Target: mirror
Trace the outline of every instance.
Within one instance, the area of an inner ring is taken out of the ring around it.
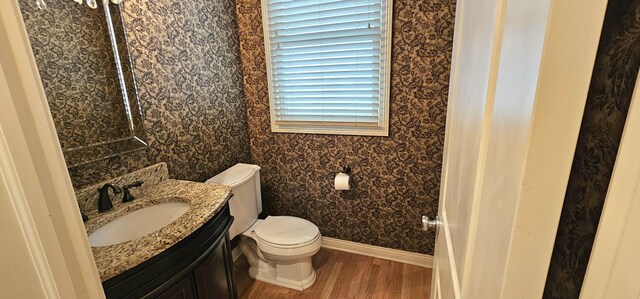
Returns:
[[[68,168],[71,168],[120,155],[146,149],[142,118],[128,46],[119,6],[106,1],[96,9],[70,1],[49,1],[46,10],[39,10],[34,0],[19,0],[21,9],[55,125]]]

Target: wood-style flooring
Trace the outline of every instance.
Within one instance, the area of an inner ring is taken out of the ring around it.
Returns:
[[[405,298],[417,299],[429,297],[431,280],[431,269],[365,256],[350,253],[322,248],[320,252],[314,256],[313,262],[317,277],[314,285],[303,291],[298,291],[276,286],[259,281],[253,281],[242,295],[245,299],[298,298]]]

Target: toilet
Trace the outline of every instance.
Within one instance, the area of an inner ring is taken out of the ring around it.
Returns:
[[[234,195],[229,201],[230,214],[235,218],[229,232],[230,239],[240,235],[240,241],[238,245],[250,264],[249,275],[255,279],[276,285],[301,291],[312,286],[316,278],[311,259],[319,250],[322,244],[322,237],[317,226],[305,219],[289,216],[270,216],[263,220],[257,218],[262,208],[259,166],[239,163],[206,181],[209,182],[230,186]]]

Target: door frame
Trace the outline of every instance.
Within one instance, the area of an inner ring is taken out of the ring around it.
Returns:
[[[526,157],[526,165],[513,224],[507,267],[503,283],[503,298],[540,298],[543,293],[571,168],[598,47],[608,0],[551,0],[541,64],[533,115],[530,127],[530,140]],[[549,218],[540,218],[545,214]]]
[[[580,294],[580,298],[584,299],[599,298],[624,298],[635,295],[625,293],[632,291],[628,285],[635,285],[640,274],[640,268],[637,267],[640,257],[628,254],[630,249],[636,252],[639,240],[634,233],[629,233],[625,229],[636,227],[632,222],[639,217],[637,208],[632,207],[638,204],[640,181],[640,160],[637,155],[640,144],[640,74],[638,74],[616,160],[602,212]]]
[[[30,246],[30,256],[33,260],[40,279],[43,292],[54,297],[77,298],[99,298],[104,297],[99,277],[78,209],[74,193],[30,45],[17,0],[0,1],[0,44],[5,45],[0,53],[1,79],[5,80],[8,88],[2,94],[0,116],[5,142],[1,143],[0,158],[4,163],[2,169],[10,199],[16,208],[1,212],[15,215]],[[511,250],[509,257],[515,261],[509,265],[512,270],[522,266],[532,267],[535,271],[533,281],[529,280],[528,289],[543,287],[557,225],[557,218],[544,221],[535,217],[535,212],[546,209],[557,210],[558,219],[562,202],[554,198],[539,201],[536,195],[529,198],[521,197],[519,211],[529,210],[513,226],[520,231],[538,234],[547,241],[543,244],[529,244],[527,239],[515,241],[527,246],[541,249],[532,255]],[[584,61],[594,62],[591,53],[580,55],[562,48],[549,47],[555,51],[545,50],[545,61],[541,73],[559,71],[552,79],[541,81],[536,97],[555,99],[575,99],[583,94],[572,92],[564,83],[581,83],[586,74],[589,79],[592,70],[585,71]],[[556,41],[556,47],[570,45],[575,49],[592,49],[594,37],[596,48],[599,35],[584,37],[584,28],[593,28],[598,22],[587,23],[551,18],[551,22],[559,22],[565,29],[550,34],[547,39]],[[597,1],[596,9],[589,5],[572,6],[572,1],[552,1],[552,15],[557,16],[567,12],[562,9],[583,8],[575,15],[599,17],[599,9],[606,6],[606,1]],[[530,145],[533,150],[528,153],[528,162],[535,162],[539,154],[548,162],[567,158],[564,151],[561,158],[548,157],[554,146],[541,143]],[[552,186],[555,191],[564,191],[565,185],[552,181],[553,177],[545,177],[528,185],[526,191]],[[559,138],[566,136],[557,130],[549,122],[532,130],[532,135],[551,133]],[[535,110],[542,110],[554,115],[561,113],[555,109],[562,108],[573,101],[568,100],[552,106],[554,110],[547,111],[550,107],[537,105]],[[573,43],[559,42],[559,38],[569,38]],[[569,71],[568,67],[572,68],[571,75],[561,76]],[[570,138],[567,142],[576,142]]]
[[[549,5],[545,20],[541,23],[537,19],[536,28],[544,30],[544,39],[536,85],[533,91],[511,92],[512,96],[533,100],[534,104],[527,133],[528,141],[524,155],[517,163],[524,163],[517,194],[511,198],[488,199],[486,203],[473,201],[473,205],[483,205],[494,206],[509,200],[515,201],[507,216],[501,215],[506,223],[506,229],[500,229],[501,241],[509,242],[506,249],[501,248],[499,257],[494,257],[501,265],[499,270],[486,272],[501,274],[479,281],[483,288],[489,288],[501,298],[540,298],[543,292],[576,145],[607,4],[605,0],[548,0]],[[502,35],[498,51],[494,53],[493,62],[500,64],[500,60],[516,61],[518,39],[507,40]],[[498,6],[505,11],[497,14],[498,24],[518,21],[517,13],[510,14],[510,9],[522,10],[525,2],[516,0],[498,0]],[[457,38],[454,42],[451,85],[456,83],[456,59],[458,43]],[[496,88],[505,88],[510,80],[501,83],[500,70],[489,80],[489,84],[495,83]],[[448,169],[448,145],[445,144],[442,186],[447,184],[446,176]],[[471,228],[468,243],[477,248],[478,230]],[[485,221],[487,216],[472,211],[473,223]],[[467,291],[468,281],[462,281],[461,296],[468,297]],[[495,100],[496,94],[489,92],[487,102]],[[487,265],[496,264],[481,258],[473,257]],[[432,288],[432,297],[439,290],[436,283]],[[434,283],[438,278],[438,269],[434,267]],[[441,188],[441,197],[446,196],[445,188]],[[448,125],[452,113],[448,108]],[[516,71],[510,78],[518,78]],[[456,37],[465,33],[455,32]],[[458,0],[459,4],[465,0]]]
[[[32,269],[40,281],[27,284],[19,279],[20,275],[3,275],[3,286],[15,291],[40,292],[50,298],[104,298],[100,279],[81,218],[76,199],[49,108],[17,0],[0,1],[0,43],[2,47],[0,54],[0,157],[0,193],[6,195],[13,208],[0,209],[0,217],[6,216],[15,219],[14,224],[22,229],[2,232],[22,237],[29,249],[25,252],[11,251],[32,261]],[[8,266],[23,270],[26,265],[12,264],[10,260],[5,260]]]

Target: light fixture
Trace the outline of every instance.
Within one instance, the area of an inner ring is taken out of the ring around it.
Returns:
[[[36,0],[36,4],[39,9],[43,10],[47,8],[47,6],[45,2],[45,0]],[[85,0],[88,6],[94,9],[97,8],[97,1],[95,0]],[[116,4],[120,4],[123,0],[109,0],[113,3]],[[80,4],[82,4],[84,0],[72,0]],[[110,1],[108,0],[103,0],[106,1]]]

